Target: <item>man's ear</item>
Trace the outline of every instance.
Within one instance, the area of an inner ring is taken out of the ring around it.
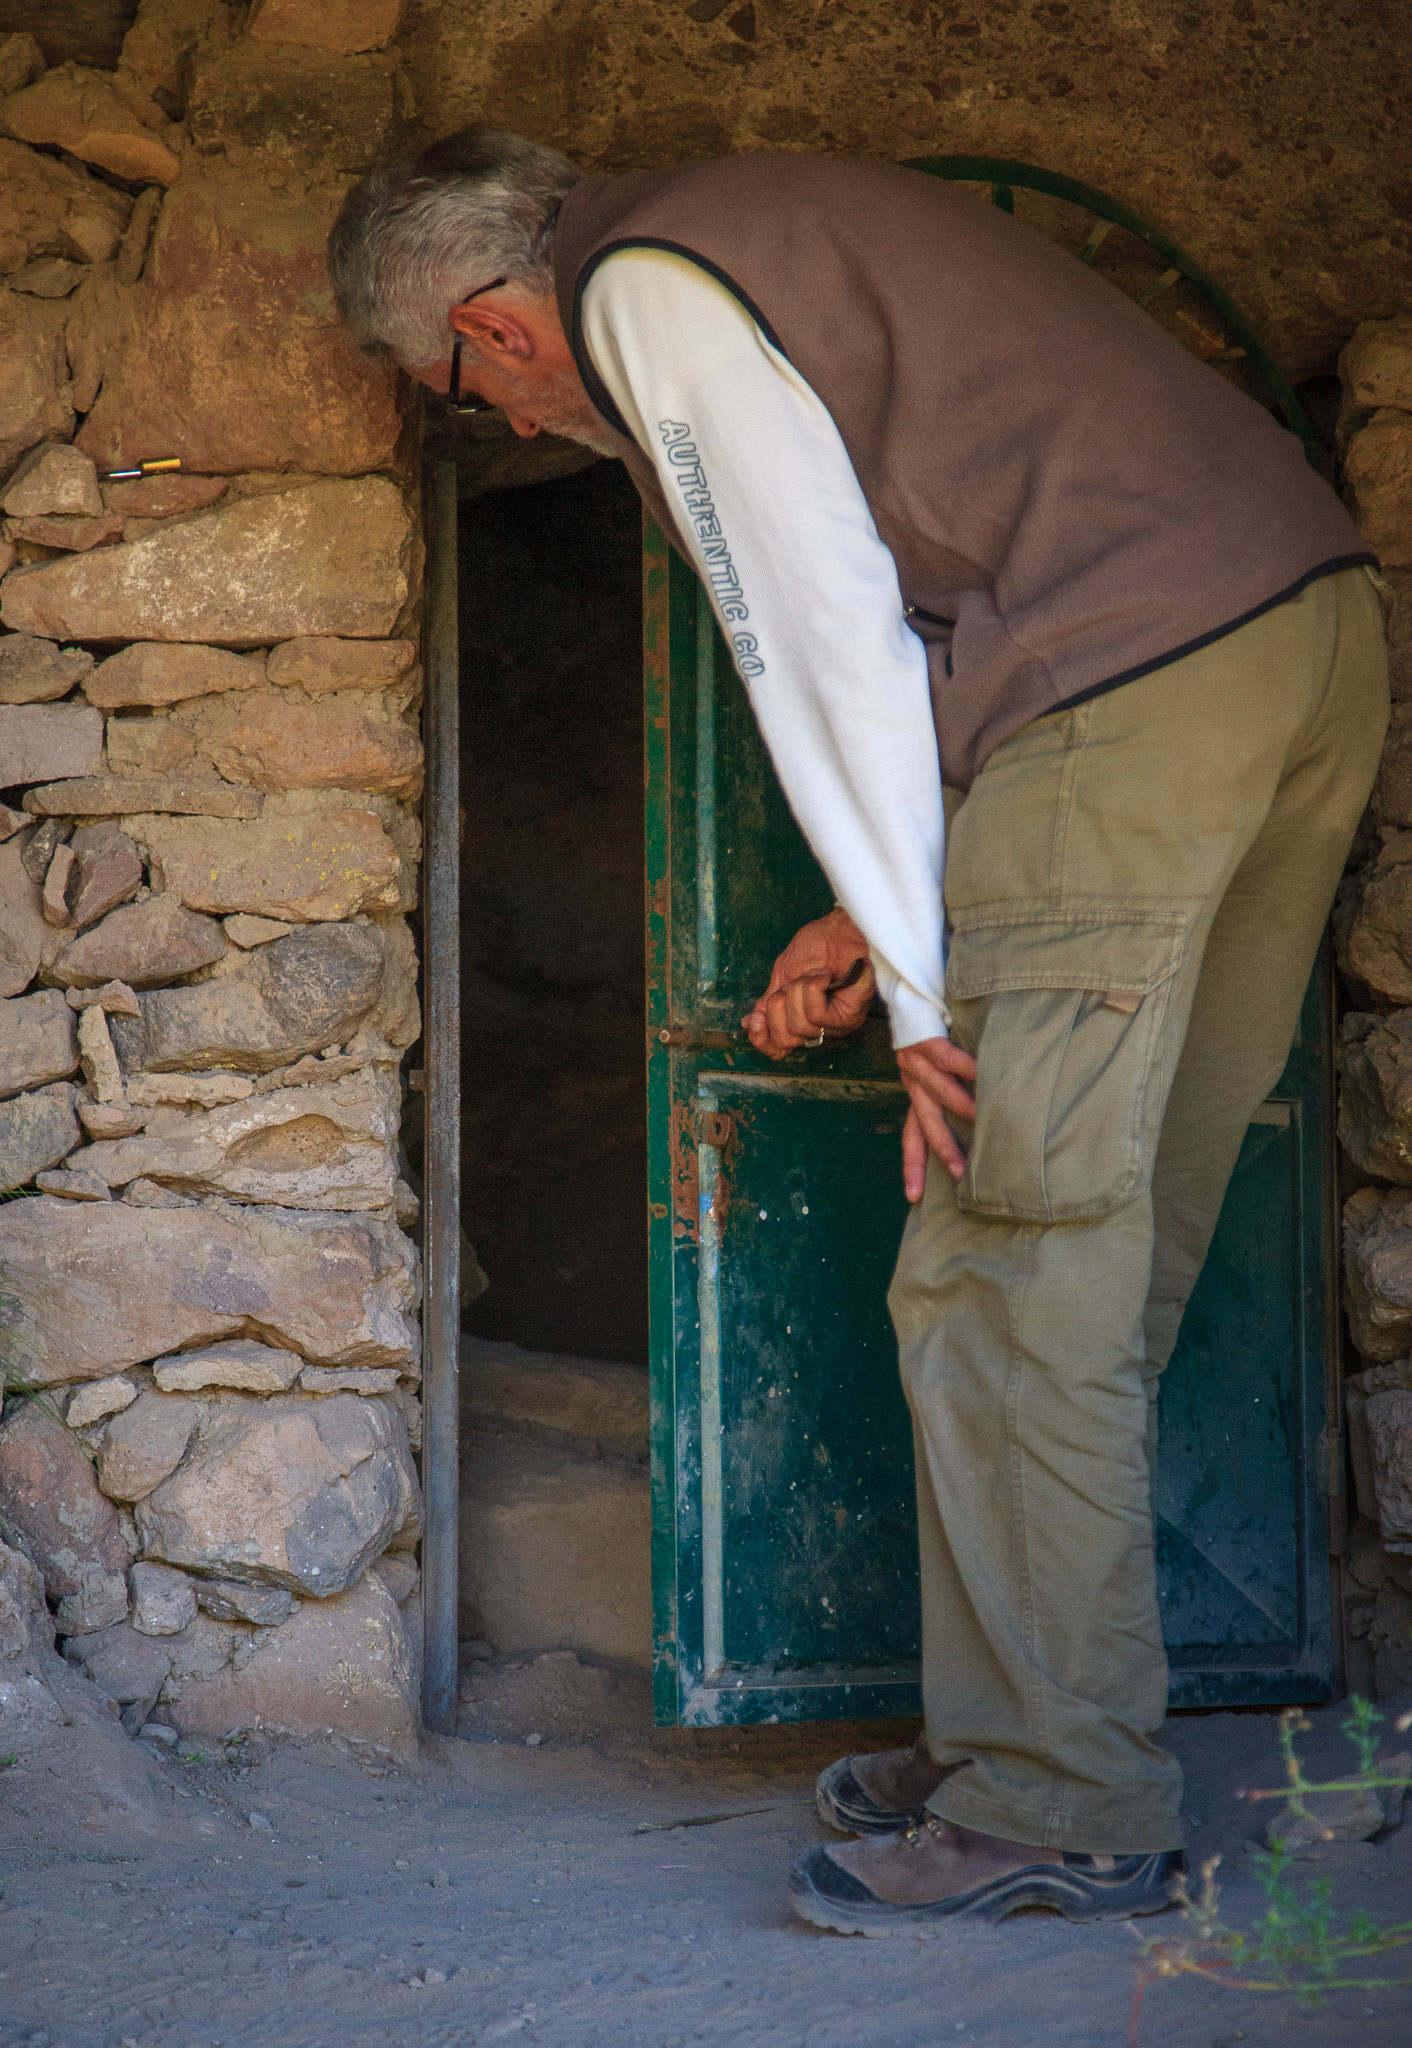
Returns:
[[[450,319],[452,327],[487,357],[507,356],[530,361],[537,353],[536,341],[529,324],[511,308],[493,306],[484,302],[474,301],[451,308]]]

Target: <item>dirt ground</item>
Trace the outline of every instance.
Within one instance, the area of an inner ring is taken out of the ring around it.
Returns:
[[[418,1756],[395,1760],[337,1745],[249,1740],[179,1757],[106,1730],[96,1752],[76,1728],[0,1775],[0,2048],[473,2048],[497,2042],[628,2048],[934,2048],[954,2042],[1000,2048],[1123,2048],[1139,1939],[1129,1925],[1077,1928],[1040,1914],[927,1942],[839,1939],[792,1921],[783,1882],[791,1853],[821,1837],[809,1797],[815,1771],[842,1748],[895,1740],[899,1728],[649,1732],[644,1693],[564,1657],[472,1670],[461,1740],[427,1739]],[[1150,1989],[1139,2036],[1143,2048],[1405,2048],[1412,2035],[1412,1989],[1338,1993],[1316,2010],[1186,1979]],[[1169,1733],[1187,1768],[1194,1852],[1225,1851],[1226,1904],[1237,1920],[1260,1909],[1246,1842],[1264,1818],[1233,1798],[1240,1786],[1275,1783],[1273,1717],[1254,1714],[1178,1718]],[[1323,1851],[1339,1900],[1388,1921],[1412,1919],[1412,1825],[1377,1840]],[[703,1814],[738,1815],[717,1825],[634,1831]],[[1336,1761],[1327,1714],[1313,1744]]]

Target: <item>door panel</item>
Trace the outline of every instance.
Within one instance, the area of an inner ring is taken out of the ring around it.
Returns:
[[[1331,1589],[1327,1550],[1325,1362],[1332,1283],[1331,1202],[1325,1185],[1331,1134],[1326,1070],[1325,963],[1320,962],[1282,1081],[1246,1133],[1212,1248],[1187,1310],[1176,1352],[1163,1379],[1155,1505],[1159,1582],[1174,1704],[1203,1706],[1317,1700],[1332,1696]]]
[[[730,1074],[700,1071],[697,1100],[729,1111],[732,1135],[724,1148],[702,1147],[700,1303],[703,1311],[703,1444],[719,1444],[720,1593],[703,1621],[705,1664],[771,1670],[794,1666],[864,1667],[913,1658],[917,1639],[917,1578],[914,1518],[902,1476],[910,1470],[911,1439],[897,1380],[895,1347],[876,1306],[886,1294],[902,1220],[900,1199],[884,1200],[881,1215],[860,1230],[858,1187],[892,1191],[905,1103],[895,1085]]]
[[[795,927],[829,908],[832,894],[791,818],[701,587],[649,521],[646,538],[649,1171],[653,1406],[653,1540],[657,1719],[694,1724],[853,1717],[917,1711],[918,1598],[911,1440],[885,1295],[904,1218],[898,1140],[906,1104],[881,1017],[851,1040],[772,1063],[752,1053],[739,1022]],[[1157,1502],[1159,1571],[1175,1704],[1210,1705],[1329,1697],[1329,1601],[1319,1457],[1327,1258],[1325,1030],[1318,986],[1281,1085],[1248,1133],[1217,1236],[1164,1384]]]

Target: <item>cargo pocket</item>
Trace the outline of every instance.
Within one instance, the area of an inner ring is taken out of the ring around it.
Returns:
[[[1182,914],[1123,919],[1074,914],[957,926],[952,934],[946,989],[958,1039],[978,1056],[977,1115],[965,1173],[957,1188],[957,1202],[966,1212],[988,1218],[1049,1222],[1099,1219],[1125,1206],[1149,1184],[1170,1072],[1161,1054],[1172,983],[1188,938],[1188,919]]]

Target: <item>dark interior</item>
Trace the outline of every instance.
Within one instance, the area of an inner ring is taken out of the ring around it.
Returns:
[[[640,505],[620,465],[599,462],[575,475],[485,494],[460,507],[461,773],[462,780],[463,1224],[491,1284],[464,1315],[467,1332],[532,1348],[645,1365],[648,1351],[646,1286]]]

